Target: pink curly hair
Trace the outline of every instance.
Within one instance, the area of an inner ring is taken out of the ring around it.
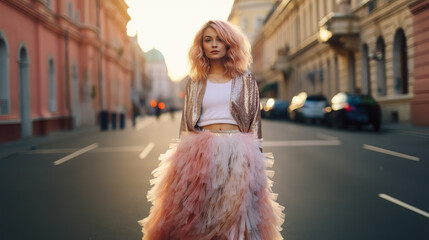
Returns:
[[[209,59],[205,56],[202,44],[204,31],[208,28],[212,28],[217,32],[219,36],[227,45],[227,51],[224,60],[225,74],[232,78],[244,74],[248,69],[253,60],[250,51],[250,44],[247,38],[239,28],[227,22],[219,20],[210,20],[202,26],[195,36],[193,43],[188,54],[190,66],[189,75],[193,81],[200,81],[206,79],[210,68],[210,64]]]

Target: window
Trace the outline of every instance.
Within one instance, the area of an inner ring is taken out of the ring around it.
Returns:
[[[361,64],[362,84],[362,93],[371,95],[370,84],[371,83],[370,78],[370,74],[369,57],[368,46],[367,44],[363,44],[362,49],[361,60],[362,64]]]
[[[393,68],[394,90],[395,94],[408,94],[408,64],[407,47],[405,34],[403,29],[398,29],[395,34],[393,48]]]
[[[49,109],[51,112],[55,112],[56,110],[56,87],[55,74],[54,61],[51,57],[49,60],[49,67],[48,65],[49,71]]]
[[[0,115],[7,114],[11,113],[10,112],[10,107],[9,86],[9,66],[8,68],[9,62],[8,49],[6,40],[1,31],[0,32]]]
[[[67,7],[67,14],[69,18],[72,18],[73,17],[73,13],[72,4],[71,2],[68,2]]]
[[[335,76],[334,74],[335,80],[335,92],[338,92],[339,90],[339,65],[338,58],[336,55],[334,58],[334,72]]]
[[[297,49],[300,44],[301,34],[301,29],[300,18],[298,14],[294,16],[296,16],[295,35],[295,46]]]
[[[372,1],[368,1],[368,13],[372,13],[375,9],[376,8],[376,4],[375,0],[370,0]]]
[[[379,37],[376,44],[376,51],[375,56],[377,63],[376,62],[377,84],[377,95],[382,96],[386,95],[386,77],[385,56],[385,45],[384,41],[382,37]]]
[[[331,62],[329,58],[327,61],[326,67],[327,69],[327,96],[330,97],[331,95],[331,80],[332,82],[331,75]]]
[[[80,14],[79,10],[75,10],[75,14],[74,19],[75,24],[80,24]]]
[[[348,91],[352,92],[352,93],[356,92],[356,74],[355,67],[356,63],[354,53],[351,51],[349,51],[348,56]]]

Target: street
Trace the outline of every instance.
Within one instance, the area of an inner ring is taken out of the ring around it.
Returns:
[[[283,237],[288,240],[341,239],[390,239],[429,239],[429,135],[411,131],[395,131],[383,129],[378,134],[369,130],[358,131],[354,129],[332,129],[322,126],[298,124],[285,121],[263,120],[264,152],[273,152],[275,159],[273,169],[275,173],[273,191],[279,194],[278,202],[285,207],[286,217],[282,233]],[[178,137],[180,116],[178,112],[173,119],[166,113],[157,120],[153,117],[142,117],[134,129],[128,124],[125,130],[111,130],[103,132],[96,129],[71,137],[45,143],[31,149],[0,159],[0,239],[9,240],[34,239],[91,240],[104,240],[141,239],[142,233],[137,221],[148,215],[150,205],[146,198],[152,171],[158,164],[158,156],[167,150],[172,139]]]

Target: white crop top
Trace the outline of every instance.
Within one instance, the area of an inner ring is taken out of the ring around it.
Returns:
[[[232,80],[225,83],[213,83],[207,80],[206,88],[203,99],[201,112],[200,117],[197,123],[197,126],[201,127],[213,124],[223,123],[228,124],[232,124],[237,125],[230,112],[231,85]]]

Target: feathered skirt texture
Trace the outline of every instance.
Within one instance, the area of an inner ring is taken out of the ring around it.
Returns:
[[[274,161],[271,154],[264,154],[260,153],[261,142],[254,138],[252,134],[239,133],[216,133],[205,131],[194,133],[184,133],[178,143],[172,145],[168,151],[160,156],[161,163],[153,172],[154,177],[151,181],[152,188],[148,193],[148,199],[153,204],[149,216],[139,222],[143,227],[143,239],[148,240],[275,240],[282,239],[280,233],[282,224],[284,220],[283,207],[276,202],[276,195],[271,191],[272,182],[268,177],[273,171],[266,171],[266,167],[271,167]]]

